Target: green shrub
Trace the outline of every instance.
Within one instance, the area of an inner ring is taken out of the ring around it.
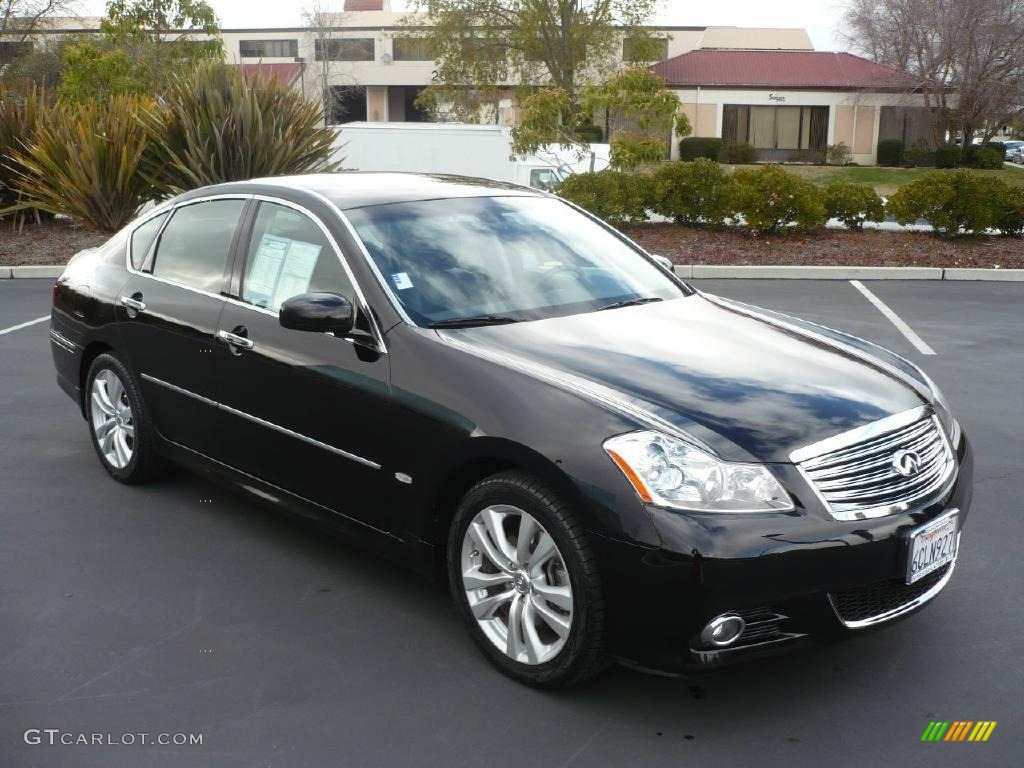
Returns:
[[[725,143],[723,139],[710,137],[686,137],[679,142],[679,149],[680,159],[686,161],[693,160],[699,157],[704,157],[711,160],[717,160]]]
[[[999,212],[996,226],[1004,237],[1019,237],[1024,235],[1024,187],[1003,184],[998,197],[998,206]]]
[[[787,172],[777,165],[768,165],[757,169],[740,169],[733,174],[735,210],[742,214],[749,228],[758,233],[776,232],[788,227],[800,229],[810,229],[823,225],[827,219],[820,189],[812,182]]]
[[[328,162],[335,132],[322,126],[323,118],[320,106],[305,99],[298,91],[275,79],[258,79],[250,85],[239,67],[229,67],[218,64],[205,64],[172,78],[159,106],[146,112],[143,121],[153,149],[147,156],[144,172],[160,196],[168,196],[206,185],[258,177],[335,170],[338,164]]]
[[[826,164],[833,165],[843,166],[850,162],[852,155],[851,149],[843,142],[828,146],[826,152]]]
[[[998,189],[1005,186],[1002,182],[990,180],[966,170],[959,170],[950,172],[934,172],[900,187],[888,200],[887,209],[900,224],[909,224],[923,218],[931,224],[938,234],[955,235],[962,233],[980,233],[995,226],[999,218]]]
[[[603,131],[600,126],[593,124],[582,124],[577,126],[575,133],[578,138],[589,143],[598,143],[602,141],[603,137]]]
[[[671,218],[677,223],[691,225],[698,224],[721,225],[732,212],[732,182],[719,163],[702,157],[690,162],[675,162],[662,165],[653,177],[653,210],[662,215]]]
[[[910,147],[905,150],[903,157],[904,165],[912,167],[919,167],[931,164],[931,153],[927,142],[923,139],[918,138]]]
[[[1005,158],[1006,147],[1004,142],[994,141],[990,141],[983,145],[983,146],[990,149],[995,150],[999,153],[1000,158]]]
[[[938,147],[935,154],[935,163],[936,167],[942,169],[955,168],[959,167],[961,158],[961,150],[959,146],[955,144],[945,144]]]
[[[61,105],[49,111],[46,119],[40,122],[33,140],[21,151],[15,154],[14,161],[21,166],[17,186],[27,202],[40,209],[70,216],[90,229],[113,231],[121,228],[136,216],[140,208],[153,197],[152,189],[139,171],[148,147],[147,135],[137,116],[152,104],[142,97],[123,94],[75,105]]]
[[[881,222],[884,218],[884,208],[882,200],[869,184],[834,181],[825,188],[824,199],[827,216],[841,220],[848,229],[855,230],[861,229],[865,221]]]
[[[725,140],[719,153],[718,161],[722,163],[739,164],[750,164],[756,161],[758,155],[758,151],[755,147],[748,143]]]
[[[897,167],[902,165],[904,149],[904,142],[900,139],[884,139],[878,142],[877,149],[877,164],[880,166],[890,166]]]
[[[617,226],[645,221],[647,217],[647,210],[652,204],[653,185],[650,177],[610,170],[605,170],[595,173],[572,174],[559,186],[558,195],[576,204],[610,224]]]
[[[993,170],[1001,170],[1004,166],[1004,154],[995,149],[988,147],[981,147],[975,154],[973,166],[980,169]]]

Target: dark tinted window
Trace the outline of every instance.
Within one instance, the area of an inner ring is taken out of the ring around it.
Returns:
[[[208,201],[185,206],[175,211],[163,232],[158,243],[153,270],[155,276],[213,293],[219,293],[235,229],[245,201],[238,199]]]
[[[298,57],[298,39],[270,39],[268,40],[241,40],[239,46],[240,56],[244,58],[275,58]]]
[[[249,246],[244,280],[242,286],[242,299],[248,303],[276,311],[285,300],[299,294],[309,292],[324,292],[340,294],[354,302],[354,291],[334,248],[316,222],[301,212],[286,206],[265,202],[260,204]]]
[[[135,230],[131,238],[131,262],[134,269],[141,269],[147,254],[166,216],[165,214],[153,218]]]
[[[430,52],[429,44],[426,38],[416,37],[396,37],[393,41],[393,55],[395,61],[432,61],[433,57]]]
[[[341,39],[314,40],[314,59],[318,61],[329,60],[352,61],[373,61],[375,57],[375,38],[343,38]]]

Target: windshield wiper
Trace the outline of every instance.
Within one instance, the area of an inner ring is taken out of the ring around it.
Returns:
[[[615,302],[599,307],[597,311],[609,310],[618,308],[638,305],[662,301],[663,299],[659,297],[640,297],[636,298]]]
[[[519,322],[519,319],[508,316],[490,315],[478,315],[459,318],[454,318],[432,322],[427,326],[431,328],[454,328],[506,324]]]

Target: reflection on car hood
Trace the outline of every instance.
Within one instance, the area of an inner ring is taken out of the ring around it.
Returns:
[[[843,334],[710,297],[697,295],[664,302],[516,324],[441,332],[443,337],[467,349],[551,383],[580,391],[587,397],[666,431],[681,432],[730,460],[786,461],[794,449],[927,402],[927,389],[904,360]]]

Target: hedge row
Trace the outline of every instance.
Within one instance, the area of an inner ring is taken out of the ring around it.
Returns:
[[[899,139],[885,139],[877,143],[877,162],[879,166],[897,167],[902,166],[920,166],[933,165],[938,168],[952,168],[965,167],[994,170],[1002,169],[1005,155],[1005,145],[1000,142],[990,142],[984,145],[970,145],[964,150],[957,144],[946,144],[938,146],[934,151],[930,150],[926,142],[919,140],[908,147]]]
[[[901,187],[885,204],[870,185],[835,180],[823,188],[774,164],[728,174],[719,163],[702,157],[690,162],[666,163],[651,175],[605,171],[569,176],[558,193],[615,226],[644,222],[652,212],[684,225],[721,226],[728,222],[741,223],[755,233],[772,233],[787,230],[811,230],[822,226],[830,219],[839,219],[848,229],[860,229],[866,221],[881,222],[887,212],[903,225],[926,219],[938,233],[948,235],[979,233],[998,228],[1005,236],[1020,236],[1024,227],[1024,188],[1011,186],[997,179],[982,178],[968,171],[934,172]]]

